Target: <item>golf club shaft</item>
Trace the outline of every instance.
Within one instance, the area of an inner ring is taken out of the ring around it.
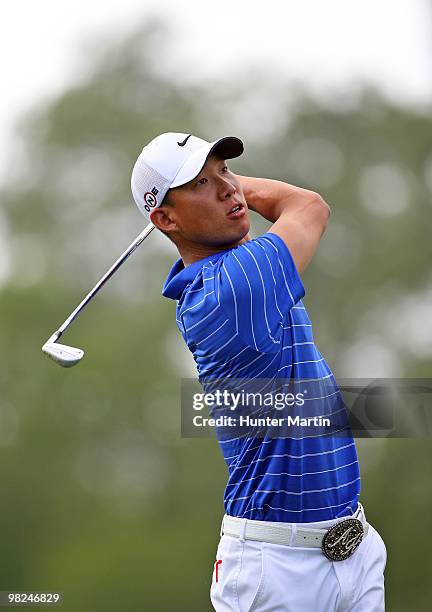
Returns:
[[[75,309],[58,329],[51,337],[48,342],[56,342],[62,334],[88,303],[98,292],[109,279],[151,232],[155,226],[150,222],[145,228],[117,260]]]

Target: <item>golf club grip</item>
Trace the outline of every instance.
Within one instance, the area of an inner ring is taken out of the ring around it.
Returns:
[[[150,222],[146,227],[116,261],[80,303],[58,329],[56,333],[58,339],[67,328],[92,298],[93,298],[116,271],[128,258],[152,231],[156,227]]]

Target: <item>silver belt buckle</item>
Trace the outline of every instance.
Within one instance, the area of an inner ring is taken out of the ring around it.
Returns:
[[[323,538],[322,545],[322,551],[327,558],[333,561],[342,561],[348,558],[353,554],[360,544],[364,536],[364,529],[361,520],[351,518],[339,522],[328,530]]]

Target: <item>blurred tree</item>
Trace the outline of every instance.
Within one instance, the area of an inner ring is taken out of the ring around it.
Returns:
[[[94,45],[82,79],[61,96],[39,108],[23,120],[19,136],[24,146],[12,160],[10,181],[2,189],[1,229],[3,240],[0,336],[4,355],[0,376],[0,477],[3,487],[1,589],[57,589],[65,593],[65,611],[210,610],[208,594],[222,508],[225,468],[214,440],[183,440],[179,433],[180,377],[193,375],[193,361],[182,345],[175,326],[174,305],[160,297],[160,288],[177,253],[164,236],[153,234],[68,333],[68,341],[89,350],[81,367],[65,372],[43,357],[39,346],[145,224],[129,193],[130,170],[142,146],[161,131],[194,132],[208,138],[236,131],[246,142],[246,154],[232,166],[241,173],[283,179],[321,192],[333,208],[333,217],[320,251],[305,278],[309,306],[319,346],[339,376],[429,376],[432,356],[431,194],[432,178],[431,117],[389,106],[376,91],[366,90],[356,102],[340,99],[331,108],[284,84],[267,82],[265,89],[250,89],[247,82],[263,83],[267,77],[258,74],[226,84],[182,88],[160,74],[159,55],[176,51],[167,47],[163,26],[152,23],[123,42]],[[432,495],[427,470],[431,457],[430,440],[359,441],[364,478],[363,497],[371,521],[381,531],[389,549],[388,604],[391,611],[429,610],[432,592],[427,573],[430,538],[423,536]],[[254,217],[255,233],[265,231],[267,224]]]

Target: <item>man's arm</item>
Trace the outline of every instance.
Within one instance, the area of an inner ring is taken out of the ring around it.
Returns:
[[[296,265],[297,270],[301,273],[307,268],[317,248],[320,239],[325,230],[330,212],[330,208],[320,195],[315,192],[275,180],[239,176],[248,207],[273,223],[269,231],[276,234],[283,239],[290,251]]]

